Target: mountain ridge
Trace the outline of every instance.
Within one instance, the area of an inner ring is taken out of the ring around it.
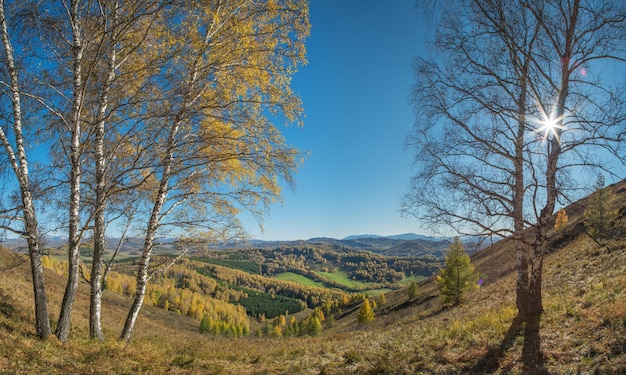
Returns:
[[[447,249],[452,241],[452,238],[428,236],[411,233],[385,236],[372,234],[352,235],[339,239],[328,237],[315,237],[304,240],[273,241],[253,239],[249,240],[234,240],[222,244],[208,245],[211,250],[247,248],[251,247],[267,249],[288,246],[303,246],[309,244],[318,244],[323,243],[347,247],[387,256],[418,256],[432,255],[438,258],[443,258]],[[137,237],[129,237],[124,239],[120,249],[124,252],[140,251],[144,239]],[[0,245],[4,246],[15,251],[26,252],[26,243],[23,238],[0,241]],[[66,245],[65,237],[55,236],[44,239],[45,248],[59,248]],[[484,247],[477,243],[475,238],[462,238],[468,253],[472,254]],[[171,249],[177,241],[173,238],[163,238],[156,247],[157,251]],[[116,248],[121,238],[114,237],[106,237],[107,249]]]

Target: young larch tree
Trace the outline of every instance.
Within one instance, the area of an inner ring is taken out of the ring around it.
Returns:
[[[468,292],[478,287],[478,275],[474,270],[470,257],[466,254],[462,243],[459,238],[456,238],[449,248],[446,254],[446,263],[445,268],[440,271],[436,278],[436,282],[444,303],[458,305],[463,301],[463,296]]]
[[[369,323],[373,321],[375,317],[375,314],[372,308],[368,298],[365,298],[362,304],[357,317],[357,321],[360,323]]]

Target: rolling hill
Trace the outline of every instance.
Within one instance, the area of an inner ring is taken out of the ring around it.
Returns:
[[[523,338],[512,334],[510,329],[515,313],[515,251],[511,241],[503,240],[473,255],[472,260],[485,282],[481,289],[470,292],[462,305],[452,308],[441,306],[433,279],[419,281],[417,297],[409,301],[405,288],[388,292],[385,303],[376,307],[376,319],[370,324],[359,324],[356,318],[359,308],[358,303],[326,317],[321,336],[225,338],[198,333],[198,322],[178,314],[147,305],[141,313],[134,338],[128,345],[116,341],[130,300],[116,293],[106,292],[103,312],[106,340],[101,344],[87,339],[88,288],[83,282],[80,286],[72,338],[64,345],[52,338],[42,341],[35,339],[33,326],[32,289],[27,265],[22,256],[4,249],[0,250],[0,366],[7,373],[85,374],[89,373],[254,374],[501,374],[524,373]],[[587,235],[582,215],[588,200],[584,199],[566,208],[569,218],[568,227],[550,232],[550,252],[546,254],[544,268],[544,312],[541,323],[540,343],[544,356],[541,361],[546,373],[559,374],[593,373],[600,374],[626,374],[626,236],[622,234],[600,241]],[[53,272],[46,272],[50,299],[49,303],[53,318],[57,315],[65,280]],[[614,204],[623,224],[626,204],[626,182],[611,186],[618,196]]]

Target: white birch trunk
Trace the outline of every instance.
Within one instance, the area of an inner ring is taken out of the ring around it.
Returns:
[[[56,334],[60,341],[64,342],[68,339],[71,325],[71,313],[78,285],[79,262],[81,237],[80,228],[80,202],[81,162],[81,119],[83,82],[82,77],[82,67],[83,49],[80,25],[78,17],[78,0],[73,0],[70,5],[70,20],[72,28],[73,38],[72,52],[73,56],[73,102],[71,118],[71,144],[70,159],[71,169],[69,213],[69,226],[68,247],[69,273],[60,313]]]
[[[195,101],[191,96],[198,75],[197,71],[198,61],[202,56],[198,56],[197,60],[191,70],[192,73],[188,83],[184,86],[186,90],[182,100],[180,108],[174,119],[167,141],[167,153],[163,161],[163,169],[160,182],[159,187],[150,217],[148,222],[142,254],[138,267],[136,282],[136,292],[133,303],[130,309],[121,335],[119,340],[129,341],[132,335],[137,318],[145,297],[146,285],[148,281],[148,270],[156,233],[159,227],[163,208],[170,188],[169,183],[172,173],[172,168],[174,160],[174,152],[176,145],[176,139],[189,106]]]
[[[51,331],[47,306],[47,300],[44,277],[39,248],[40,244],[36,214],[30,186],[27,156],[25,149],[22,128],[22,114],[18,75],[14,60],[13,49],[9,37],[5,13],[5,6],[4,1],[0,0],[0,22],[2,43],[5,50],[6,65],[10,76],[10,89],[13,105],[13,131],[15,138],[15,152],[5,132],[0,127],[0,140],[8,155],[12,168],[18,179],[21,195],[25,234],[27,239],[30,259],[34,293],[36,325],[37,336],[43,339],[50,335]]]
[[[180,128],[180,121],[177,121],[172,127],[168,139],[168,152],[164,161],[163,170],[159,188],[150,217],[148,224],[142,251],[142,255],[138,266],[136,282],[136,291],[133,303],[130,309],[121,335],[120,340],[129,341],[131,337],[140,310],[145,296],[146,286],[148,279],[148,270],[156,233],[158,229],[162,210],[168,194],[169,184],[174,156],[174,145],[177,134]]]
[[[101,323],[101,301],[103,290],[102,286],[103,274],[103,258],[105,250],[105,230],[106,180],[105,172],[106,167],[104,151],[105,120],[108,104],[111,85],[115,77],[116,55],[116,43],[114,35],[108,63],[108,73],[102,90],[102,94],[99,101],[95,136],[95,169],[96,197],[94,227],[94,246],[91,275],[90,312],[90,338],[102,340],[104,338]],[[112,23],[114,28],[117,20],[117,9],[118,5],[116,1],[113,16]]]

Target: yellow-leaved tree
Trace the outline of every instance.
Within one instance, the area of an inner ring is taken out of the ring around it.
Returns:
[[[358,314],[357,319],[359,323],[369,323],[373,321],[375,317],[375,315],[368,298],[365,298],[362,304]]]
[[[564,208],[562,208],[557,212],[557,216],[555,222],[555,229],[559,230],[565,228],[567,225],[569,220],[568,217],[567,213]]]
[[[154,162],[149,171],[152,183],[146,186],[145,206],[150,213],[146,221],[145,238],[137,270],[137,286],[134,299],[120,339],[129,340],[144,297],[150,275],[149,266],[156,235],[172,227],[183,228],[190,238],[206,241],[223,241],[243,233],[236,215],[244,208],[260,219],[263,211],[280,197],[282,180],[293,184],[293,175],[303,156],[299,151],[286,144],[276,122],[300,125],[302,108],[300,100],[290,87],[290,79],[299,65],[305,63],[305,38],[309,35],[308,2],[300,0],[253,1],[192,1],[178,3],[167,8],[162,14],[162,23],[168,26],[148,36],[151,48],[156,48],[161,58],[157,75],[151,79],[154,99],[143,121],[145,135],[139,148],[151,150]]]
[[[72,314],[79,278],[79,248],[90,234],[94,249],[91,272],[90,337],[102,339],[100,300],[105,283],[104,234],[121,221],[132,227],[143,226],[144,243],[137,271],[135,298],[121,337],[129,340],[150,276],[150,259],[156,237],[175,227],[191,242],[223,241],[243,233],[236,214],[245,209],[259,218],[267,207],[280,198],[282,183],[292,184],[294,174],[304,155],[287,145],[278,127],[283,123],[301,125],[301,101],[290,88],[291,77],[305,61],[305,40],[309,33],[308,1],[300,0],[123,1],[119,0],[44,2],[26,0],[22,2],[0,2],[1,82],[5,88],[0,97],[7,121],[0,124],[0,148],[14,174],[0,179],[18,187],[21,200],[10,207],[3,207],[2,227],[27,239],[33,276],[37,335],[43,338],[51,333],[40,253],[37,193],[47,193],[46,200],[57,203],[60,209],[50,210],[49,225],[68,231],[68,278],[55,333],[62,342],[69,338]],[[38,152],[50,152],[51,156],[38,170],[28,163],[27,148],[37,144]]]

